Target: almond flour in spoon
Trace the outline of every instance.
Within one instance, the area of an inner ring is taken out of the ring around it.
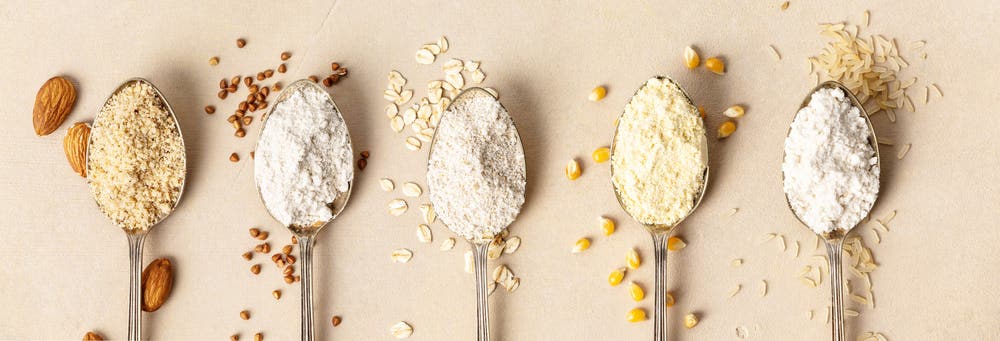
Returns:
[[[278,221],[286,226],[308,227],[317,222],[326,222],[332,220],[334,214],[326,204],[333,202],[340,194],[349,190],[349,183],[353,177],[352,148],[346,125],[333,103],[321,89],[313,86],[300,86],[277,103],[269,115],[257,146],[254,166],[255,176],[263,200],[269,211]]]
[[[452,231],[469,240],[489,239],[498,234],[515,219],[524,201],[526,176],[524,155],[519,136],[509,114],[496,99],[484,91],[474,91],[460,95],[442,116],[428,162],[427,176],[430,199],[437,214]]]
[[[171,212],[179,198],[186,168],[184,144],[175,120],[164,102],[151,85],[141,81],[135,81],[115,93],[97,115],[91,137],[87,167],[88,181],[100,209],[119,226],[127,230],[148,230],[152,225]]]
[[[858,108],[854,107],[841,89],[824,88],[812,94],[808,105],[798,111],[784,144],[785,157],[782,166],[784,177],[784,189],[791,207],[799,218],[811,229],[820,234],[837,230],[849,231],[867,215],[876,198],[879,187],[879,167],[875,152],[869,141],[869,127]]]

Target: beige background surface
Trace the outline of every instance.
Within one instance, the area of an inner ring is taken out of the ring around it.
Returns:
[[[205,115],[201,108],[209,103],[231,113],[235,99],[222,104],[213,96],[219,78],[276,67],[280,51],[292,51],[289,73],[276,78],[285,82],[326,71],[331,60],[344,63],[351,75],[331,90],[350,126],[356,150],[371,150],[370,166],[358,174],[354,196],[342,216],[321,233],[316,252],[316,310],[319,340],[386,340],[389,326],[404,319],[414,326],[413,340],[468,340],[475,334],[473,277],[463,272],[462,248],[443,253],[436,248],[450,233],[438,223],[433,246],[417,243],[413,230],[419,219],[416,209],[399,218],[386,215],[386,202],[402,194],[381,192],[376,181],[382,177],[423,183],[424,153],[409,152],[387,126],[380,93],[388,70],[400,69],[422,96],[424,82],[441,76],[439,66],[416,65],[412,55],[420,46],[446,34],[453,48],[444,57],[482,60],[488,86],[496,87],[524,137],[529,175],[527,204],[511,231],[524,239],[520,251],[503,259],[523,281],[516,293],[492,295],[494,331],[499,340],[642,340],[652,334],[652,323],[627,324],[623,315],[634,306],[623,288],[609,288],[604,280],[634,246],[648,262],[627,276],[652,291],[650,238],[618,208],[611,191],[607,166],[585,162],[582,179],[569,183],[561,173],[568,158],[587,160],[591,150],[610,141],[613,121],[634,89],[652,74],[672,75],[711,113],[706,123],[714,130],[725,107],[740,102],[749,111],[732,138],[711,142],[712,179],[703,206],[678,229],[690,246],[670,258],[670,285],[679,302],[671,310],[672,335],[679,340],[735,340],[735,327],[745,325],[756,340],[828,339],[824,320],[828,287],[808,289],[795,279],[812,252],[812,235],[795,221],[783,201],[779,170],[782,140],[795,108],[813,83],[803,60],[824,46],[815,24],[845,20],[858,23],[864,10],[871,9],[871,31],[897,38],[904,47],[912,40],[926,39],[926,62],[904,49],[913,65],[907,74],[940,85],[946,95],[890,124],[883,115],[874,117],[878,134],[914,146],[905,159],[895,160],[896,148],[883,145],[884,186],[874,216],[899,212],[879,245],[873,244],[868,225],[860,229],[881,267],[873,275],[877,308],[848,321],[850,334],[880,330],[892,340],[1000,340],[1000,259],[994,215],[999,209],[1000,117],[990,113],[999,101],[992,74],[1000,68],[995,23],[1000,7],[989,1],[940,2],[936,1],[819,3],[794,0],[787,12],[778,11],[780,1],[722,2],[570,2],[380,2],[343,0],[284,3],[257,1],[128,2],[0,1],[0,71],[0,127],[0,260],[0,339],[78,339],[90,328],[116,339],[125,336],[128,264],[125,237],[96,210],[84,180],[71,173],[62,153],[61,138],[69,122],[91,120],[108,93],[126,78],[140,76],[154,81],[176,109],[187,143],[190,169],[185,195],[177,211],[154,230],[147,242],[145,258],[172,257],[178,273],[173,295],[163,309],[145,316],[146,336],[155,339],[221,339],[263,331],[269,341],[298,338],[298,288],[281,283],[272,265],[255,278],[239,255],[254,245],[246,228],[262,226],[280,246],[290,236],[267,215],[254,190],[251,161],[228,162],[231,151],[246,156],[256,139],[234,139],[223,114]],[[58,133],[40,139],[32,133],[30,111],[38,85],[60,73],[79,83],[76,108]],[[705,56],[720,55],[727,61],[728,75],[683,69],[680,54],[691,43]],[[760,240],[772,231],[803,245],[800,258]],[[596,227],[599,214],[619,220],[619,232],[605,239]],[[416,252],[406,265],[390,264],[388,252],[401,246]],[[608,85],[610,95],[601,103],[586,102],[588,90],[598,84]],[[702,323],[690,331],[680,328],[680,316],[691,311],[701,313]],[[595,242],[585,254],[569,254],[573,241],[587,235]],[[775,63],[766,46],[774,44],[785,58]],[[757,296],[759,280],[769,281],[767,297]],[[343,316],[343,325],[333,329],[328,321],[333,314]],[[237,318],[241,308],[254,313],[250,322]],[[744,291],[732,299],[726,293],[738,283]],[[249,40],[246,49],[233,47],[238,36]],[[214,54],[223,60],[216,68],[205,63]],[[728,266],[734,257],[746,260],[741,269]],[[282,288],[285,296],[276,303],[269,293]],[[651,309],[651,297],[636,306]],[[407,200],[415,208],[427,198]]]

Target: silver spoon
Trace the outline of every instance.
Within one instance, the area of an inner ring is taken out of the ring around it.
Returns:
[[[142,335],[142,320],[141,315],[142,297],[141,284],[142,262],[142,255],[145,238],[148,232],[157,224],[167,217],[176,207],[182,195],[186,178],[186,151],[184,161],[184,172],[176,198],[171,205],[171,209],[160,217],[146,229],[127,229],[121,226],[127,235],[129,243],[130,273],[128,328],[128,340],[140,340]],[[107,106],[113,97],[128,86],[137,83],[147,84],[152,88],[154,93],[162,102],[174,124],[183,149],[183,139],[177,119],[173,110],[161,92],[148,80],[141,78],[131,78],[118,86],[106,100],[102,108]],[[93,172],[90,171],[91,157],[90,151],[95,135],[104,132],[98,128],[101,124],[103,116],[98,115],[94,123],[95,128],[89,139],[86,158],[88,182],[92,181]]]
[[[474,258],[477,296],[477,341],[490,341],[489,320],[487,268],[488,259],[487,254],[492,238],[473,238],[467,239],[475,248]],[[489,98],[500,103],[493,95],[484,89],[477,87],[473,87],[460,92],[444,112],[450,111],[457,104],[477,98]],[[434,155],[435,151],[434,147],[440,131],[448,117],[443,117],[431,141],[429,155]],[[450,221],[455,221],[456,217],[447,216],[447,213],[438,212],[438,215],[445,224]],[[517,150],[523,160],[523,146],[518,133],[516,143]],[[432,205],[436,207],[441,207],[433,200],[434,196],[430,196]],[[428,180],[428,191],[436,191]],[[430,163],[431,157],[428,157],[428,170],[430,170]],[[508,116],[510,122],[513,128],[513,120]],[[517,205],[516,210],[520,211],[521,206]],[[504,107],[503,112],[508,112]]]
[[[623,209],[636,220],[651,234],[654,243],[655,261],[655,275],[654,326],[654,340],[661,341],[667,340],[666,298],[667,290],[667,241],[671,232],[699,206],[707,187],[709,175],[707,137],[701,142],[701,153],[705,167],[703,178],[703,184],[697,196],[693,198],[694,204],[689,212],[677,222],[668,225],[657,221],[639,221],[635,216],[632,209],[623,203],[618,185],[612,181],[616,198]],[[678,83],[668,77],[660,76],[653,77],[665,82],[675,84],[683,95],[685,100],[694,106],[694,102]],[[618,126],[616,126],[615,134],[611,147],[612,160],[614,159],[618,137]],[[613,180],[616,169],[612,161],[611,174]],[[672,160],[656,160],[660,162],[669,162]]]
[[[312,271],[312,251],[317,233],[330,222],[337,217],[344,208],[350,196],[353,180],[353,150],[348,133],[347,145],[343,147],[348,149],[348,153],[352,159],[348,164],[350,168],[350,178],[347,190],[337,195],[333,202],[327,204],[333,216],[327,221],[318,221],[306,226],[300,226],[294,225],[286,226],[297,238],[300,252],[301,292],[301,339],[312,341],[315,336],[313,312]],[[305,78],[294,82],[286,87],[278,96],[275,102],[264,116],[258,144],[265,135],[269,133],[267,123],[274,113],[275,109],[292,94],[306,87],[313,87],[323,94],[333,105],[334,110],[329,115],[341,116],[340,122],[344,122],[341,112],[327,92],[312,81]],[[267,208],[266,201],[260,192],[260,180],[255,175],[255,183],[258,189],[258,193]],[[274,217],[275,213],[268,208],[268,212]],[[265,157],[258,152],[258,158]]]
[[[846,341],[844,316],[842,262],[843,241],[850,230],[835,229],[829,232],[818,234],[824,239],[829,259],[831,292],[832,296],[832,332],[834,341]],[[869,142],[875,152],[876,166],[880,165],[880,157],[878,145],[873,126],[864,107],[847,87],[837,81],[826,81],[812,89],[800,105],[799,110],[807,106],[811,100],[811,95],[822,89],[833,88],[838,88],[846,94],[852,106],[857,108],[867,124],[869,133]],[[807,224],[801,219],[792,207],[786,191],[785,195],[786,203],[797,219],[808,228]],[[781,177],[784,183],[784,171]],[[871,206],[865,214],[870,213]],[[791,127],[787,133],[791,134]],[[878,194],[876,191],[876,200]]]

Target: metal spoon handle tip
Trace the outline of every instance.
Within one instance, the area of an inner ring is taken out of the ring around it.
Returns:
[[[477,341],[490,341],[489,323],[490,325],[488,299],[489,294],[487,276],[487,265],[488,261],[487,252],[489,243],[475,243],[474,260],[476,281],[477,301]]]
[[[667,245],[668,235],[664,233],[653,235],[655,256],[654,305],[654,341],[665,341],[668,339],[666,299],[667,291]]]

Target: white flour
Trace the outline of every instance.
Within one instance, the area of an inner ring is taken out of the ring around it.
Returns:
[[[468,93],[456,99],[450,110],[445,112],[438,128],[436,140],[428,160],[427,176],[430,199],[438,215],[451,230],[467,239],[474,240],[491,237],[499,233],[515,219],[524,201],[525,187],[525,161],[519,136],[508,113],[493,96]]]
[[[287,98],[278,102],[268,118],[255,151],[255,179],[266,207],[277,220],[287,226],[309,227],[317,222],[325,222],[333,218],[333,213],[327,206],[341,193],[346,192],[353,177],[352,148],[346,125],[341,116],[322,89],[309,85],[294,88]]]
[[[782,168],[784,175],[784,190],[788,197],[791,207],[805,224],[818,233],[830,232],[836,229],[847,231],[859,223],[869,212],[875,200],[879,187],[879,168],[873,147],[869,143],[869,130],[866,120],[840,89],[821,89],[812,95],[808,106],[800,110],[793,122],[784,146],[785,156]]]

